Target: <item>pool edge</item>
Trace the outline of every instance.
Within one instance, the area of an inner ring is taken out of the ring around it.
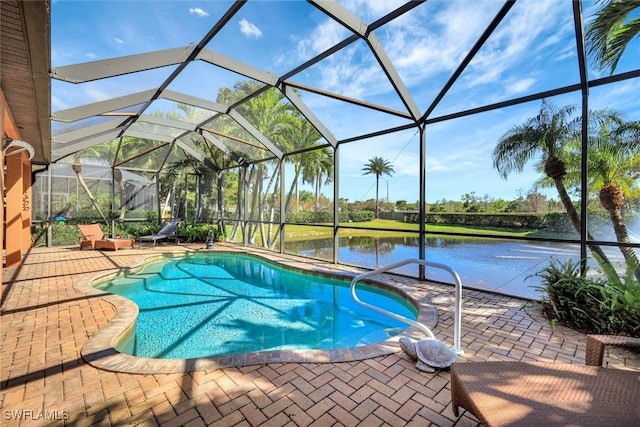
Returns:
[[[364,360],[401,351],[397,337],[378,343],[357,347],[334,350],[278,350],[189,359],[158,359],[138,357],[125,354],[116,349],[116,343],[134,326],[138,311],[137,305],[126,298],[97,289],[92,285],[95,281],[138,268],[155,258],[161,258],[181,256],[195,251],[186,249],[182,251],[160,254],[156,253],[141,255],[129,267],[105,271],[84,277],[73,285],[76,290],[88,296],[101,298],[115,308],[115,314],[108,324],[90,336],[79,352],[84,361],[94,367],[110,371],[137,374],[176,373],[185,373],[200,370],[213,370],[224,368],[274,363],[331,363]],[[218,251],[243,253],[263,258],[282,266],[316,274],[344,278],[348,275],[352,277],[366,270],[351,268],[347,270],[328,264],[326,269],[319,270],[316,262],[312,263],[294,256],[275,253],[240,250],[226,247]],[[377,285],[391,290],[408,299],[418,310],[418,320],[432,329],[437,323],[438,317],[436,307],[421,301],[410,287],[397,282],[389,282],[379,279],[371,281]],[[417,339],[424,337],[424,332],[412,326],[402,334]]]

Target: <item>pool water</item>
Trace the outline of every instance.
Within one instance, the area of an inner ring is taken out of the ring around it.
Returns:
[[[194,358],[283,349],[320,349],[331,350],[361,346],[383,341],[402,332],[407,325],[362,307],[353,301],[348,281],[316,276],[284,268],[257,257],[233,253],[209,252],[168,259],[148,264],[135,272],[96,284],[97,288],[126,297],[138,304],[139,312],[134,331],[117,345],[118,350],[134,356],[157,358]],[[415,307],[395,293],[359,283],[358,295],[361,300],[414,320],[418,317]]]

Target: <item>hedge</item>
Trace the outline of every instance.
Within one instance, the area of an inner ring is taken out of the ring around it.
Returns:
[[[568,216],[564,213],[553,212],[555,213],[495,213],[491,214],[475,213],[426,213],[426,224],[439,224],[484,227],[492,227],[514,229],[523,229],[546,230],[561,233],[569,233],[573,232],[573,228]],[[414,212],[404,214],[404,221],[411,223],[418,223],[419,219],[419,214]]]

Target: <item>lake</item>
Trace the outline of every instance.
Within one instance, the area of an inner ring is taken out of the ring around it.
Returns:
[[[457,271],[461,278],[464,287],[486,290],[529,299],[540,299],[540,294],[532,287],[540,283],[540,279],[534,275],[549,264],[551,257],[561,262],[571,259],[577,262],[580,257],[579,245],[564,243],[503,240],[480,238],[455,238],[427,237],[426,260],[447,265]],[[366,236],[358,237],[343,237],[339,239],[338,262],[362,267],[375,268],[411,258],[418,258],[418,237],[397,237],[377,238]],[[331,260],[333,251],[333,239],[315,239],[302,242],[286,242],[286,252],[316,258]],[[444,271],[426,268],[427,279],[452,283],[451,275]],[[618,264],[624,260],[616,248],[603,248],[613,263]],[[418,265],[408,265],[395,270],[400,273],[418,277]]]

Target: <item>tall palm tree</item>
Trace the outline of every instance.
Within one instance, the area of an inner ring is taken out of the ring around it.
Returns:
[[[288,126],[284,129],[283,138],[286,142],[288,151],[295,151],[316,146],[321,138],[321,136],[315,127],[307,120],[303,116],[292,115],[288,123]],[[294,192],[301,177],[305,169],[305,161],[308,166],[310,157],[311,159],[313,151],[287,156],[287,161],[294,163],[294,176],[287,194],[285,201],[285,213],[289,211]]]
[[[289,104],[284,102],[282,93],[275,88],[271,88],[238,107],[238,112],[254,126],[260,133],[273,142],[277,141],[291,115],[292,108]],[[263,175],[263,168],[261,166],[250,170],[247,175],[247,169],[242,173],[247,180],[248,186],[260,192],[259,197],[253,197],[248,215],[260,218],[269,192],[268,187],[264,192]],[[250,81],[238,81],[233,88],[221,88],[218,94],[217,101],[227,105],[231,105],[240,100],[252,94],[261,88],[262,84]],[[244,154],[252,160],[258,160],[267,156],[268,152],[256,145],[245,150]],[[232,121],[226,120],[228,127],[225,132],[240,138],[246,138],[246,132]],[[238,197],[236,212],[237,220],[242,216],[244,200]],[[248,232],[249,240],[253,240],[260,225],[252,223]],[[235,237],[239,222],[235,220],[231,235],[231,240]],[[243,190],[238,188],[239,193]]]
[[[540,165],[546,176],[552,180],[557,191],[560,199],[575,230],[580,234],[581,230],[580,217],[567,191],[564,181],[567,174],[566,162],[561,158],[562,154],[580,122],[578,119],[569,119],[575,109],[571,105],[558,109],[543,98],[538,116],[529,118],[524,124],[515,126],[500,138],[493,152],[493,165],[505,180],[510,172],[522,172],[526,163],[541,154]],[[588,245],[592,252],[601,266],[609,272],[613,272],[611,264],[602,249],[596,245]],[[589,232],[587,238],[593,240]]]
[[[83,167],[80,159],[77,155],[72,165],[72,169],[76,175],[78,183],[81,187],[89,199],[94,208],[100,216],[107,226],[108,225],[108,221],[106,217],[102,211],[95,197],[84,180],[82,173]]]
[[[365,175],[371,174],[375,174],[376,178],[376,192],[375,213],[375,217],[379,219],[379,180],[382,175],[386,175],[391,176],[395,172],[391,163],[387,160],[377,156],[369,159],[362,169]]]
[[[334,164],[333,157],[333,152],[327,148],[322,148],[314,151],[303,153],[303,170],[302,174],[303,182],[314,185],[315,193],[315,211],[317,212],[319,208],[320,189],[323,184],[330,184],[333,179],[333,168]]]
[[[608,212],[617,241],[621,243],[631,243],[622,213],[625,196],[638,189],[638,173],[640,173],[640,140],[635,135],[640,134],[640,122],[624,122],[616,111],[599,110],[590,112],[589,117],[589,132],[587,154],[589,177],[589,188],[598,189],[598,199],[602,207]],[[640,284],[640,264],[633,248],[620,245],[620,250],[630,269]],[[579,169],[581,153],[581,145],[580,138],[576,138],[570,148],[568,163],[576,165],[573,169],[579,174]],[[579,182],[577,175],[572,181]]]
[[[587,52],[594,56],[599,69],[609,69],[610,73],[614,72],[619,61],[629,42],[640,35],[640,17],[638,13],[640,9],[640,0],[599,0],[598,3],[605,3],[600,10],[596,12],[595,17],[587,27],[586,38]]]

